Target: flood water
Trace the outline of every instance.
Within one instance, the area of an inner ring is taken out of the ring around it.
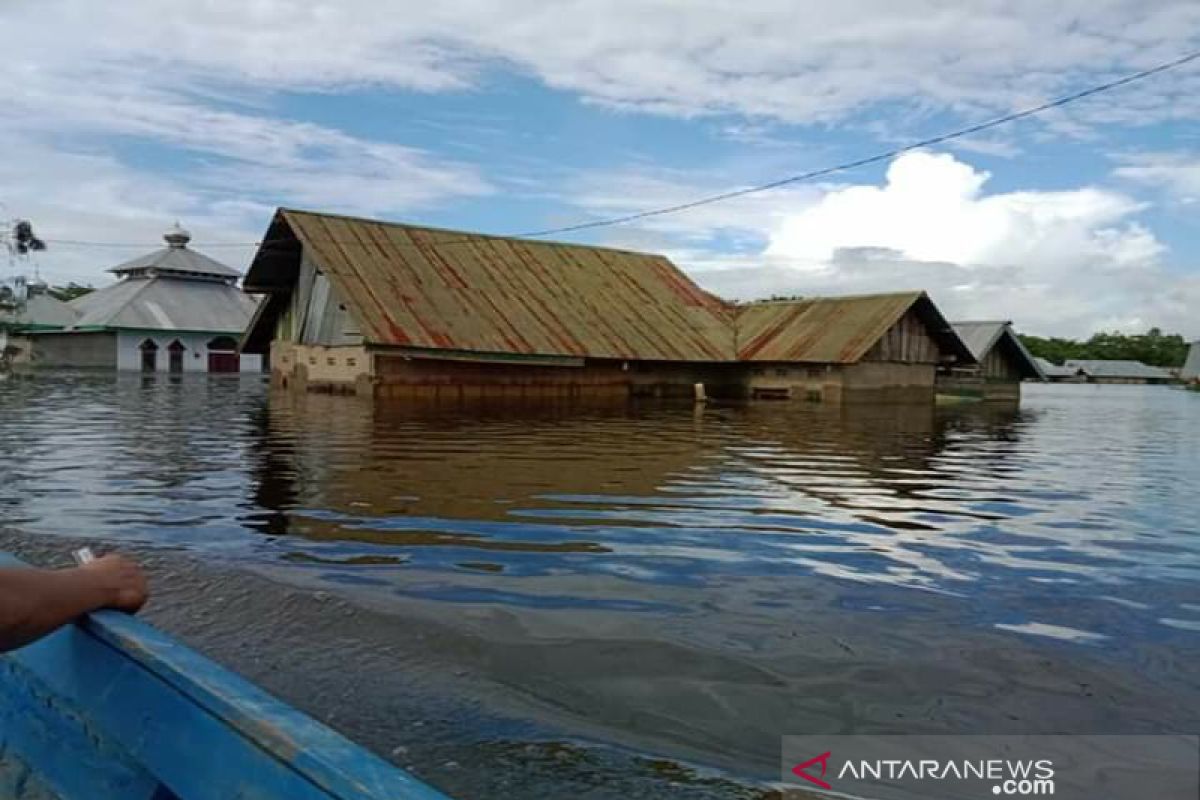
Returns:
[[[1195,731],[1200,700],[1200,395],[1164,387],[1026,386],[1022,407],[830,407],[794,403],[452,412],[379,407],[346,397],[271,395],[260,378],[79,375],[45,375],[0,383],[0,524],[30,533],[169,543],[395,613],[416,615],[459,632],[451,658],[504,699],[505,713],[544,721],[562,735],[717,768],[737,777],[774,778],[782,734],[872,732],[977,733],[1138,733]]]

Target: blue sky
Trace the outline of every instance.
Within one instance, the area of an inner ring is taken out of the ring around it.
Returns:
[[[1200,3],[1099,0],[1058,2],[825,0],[539,2],[454,0],[427,8],[359,2],[324,4],[263,0],[254,3],[48,0],[0,6],[10,51],[0,68],[13,97],[0,108],[0,216],[30,218],[52,247],[35,265],[47,279],[105,283],[104,269],[156,246],[161,232],[177,219],[195,233],[194,247],[244,269],[275,207],[285,205],[498,233],[538,230],[669,204],[839,163],[1018,109],[1200,49]],[[953,318],[1009,318],[1030,332],[1083,336],[1097,329],[1162,327],[1200,337],[1200,244],[1195,221],[1200,182],[1200,64],[1050,114],[884,164],[670,216],[563,238],[667,253],[704,286],[732,298],[926,288]]]

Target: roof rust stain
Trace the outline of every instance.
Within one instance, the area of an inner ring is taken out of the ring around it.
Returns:
[[[917,292],[730,305],[704,290],[663,256],[601,247],[516,239],[282,209],[271,229],[290,229],[345,303],[368,343],[464,352],[663,361],[727,362],[740,360],[855,363],[925,295]],[[247,283],[269,278],[269,264],[256,276],[257,259]]]
[[[733,359],[732,329],[727,309],[661,256],[595,247],[520,240],[284,210],[280,214],[355,314],[368,341],[381,344],[531,355],[558,355],[656,360],[708,361]]]
[[[791,361],[825,363],[855,363],[923,296],[920,291],[889,294],[815,298],[750,304],[739,309],[736,322],[741,344],[737,358],[750,361]]]

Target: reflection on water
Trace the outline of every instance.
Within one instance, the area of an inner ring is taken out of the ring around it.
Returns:
[[[474,667],[519,694],[624,742],[676,750],[706,762],[770,771],[781,734],[857,730],[1123,732],[1186,729],[1200,692],[1194,655],[1200,623],[1200,536],[1196,520],[1200,396],[1159,387],[1027,386],[1023,409],[825,406],[794,404],[459,414],[403,411],[340,397],[272,395],[255,379],[149,380],[92,376],[44,377],[1,384],[0,506],[5,523],[31,531],[170,541],[271,565],[281,574],[382,600],[417,602],[473,638]]]

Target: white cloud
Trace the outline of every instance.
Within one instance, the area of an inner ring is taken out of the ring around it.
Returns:
[[[1120,159],[1125,163],[1113,172],[1118,177],[1168,191],[1181,202],[1190,204],[1200,201],[1200,152],[1157,152],[1126,155]]]
[[[49,0],[35,4],[8,4],[0,17],[6,32],[6,68],[14,77],[33,76],[48,63],[75,64],[84,79],[96,68],[136,70],[149,81],[305,90],[381,85],[428,92],[478,87],[490,67],[505,65],[597,102],[682,115],[728,112],[806,123],[836,120],[876,102],[900,101],[924,110],[951,109],[975,114],[1030,104],[1095,78],[1129,71],[1181,54],[1197,44],[1200,6],[1189,0],[1063,0],[1059,2],[892,0],[757,0],[627,0],[563,2],[457,0],[389,7],[365,0],[316,5],[298,0],[261,0],[251,3],[203,3],[156,0]],[[1196,74],[1182,71],[1093,106],[1089,114],[1132,121],[1197,114]]]
[[[158,246],[164,233],[175,218],[185,221],[199,248],[229,242],[253,242],[262,235],[263,223],[274,207],[245,200],[215,200],[202,192],[190,190],[170,177],[129,168],[110,155],[90,152],[64,152],[11,135],[0,135],[0,185],[4,200],[0,206],[0,220],[19,214],[35,222],[35,230],[43,239],[142,243],[124,249],[52,242],[50,249],[33,257],[43,277],[54,282],[73,281],[101,286],[113,279],[104,270]],[[238,269],[244,269],[254,248],[213,247],[208,254]]]
[[[1165,247],[1136,217],[1146,205],[1116,190],[1087,186],[1065,191],[987,192],[988,175],[946,153],[911,152],[892,161],[883,184],[810,186],[765,199],[742,198],[732,214],[713,208],[653,222],[641,235],[672,237],[671,242],[655,242],[708,288],[725,296],[745,299],[772,295],[854,293],[926,288],[954,318],[1009,318],[1029,332],[1085,336],[1099,329],[1139,330],[1154,325],[1200,335],[1200,321],[1193,312],[1200,299],[1200,276],[1169,272],[1161,262]],[[622,213],[632,202],[596,204],[597,198],[645,198],[643,182],[622,181],[603,192],[582,192],[583,204],[596,213]],[[764,244],[729,257],[706,246],[718,223],[725,233]],[[638,244],[629,233],[617,233],[617,242]]]
[[[947,154],[912,152],[892,161],[883,186],[852,186],[829,192],[819,202],[786,220],[773,235],[766,254],[819,268],[831,263],[841,248],[874,248],[893,251],[910,260],[976,264],[1025,265],[1045,270],[1068,269],[1082,261],[1091,262],[1102,254],[1118,263],[1136,266],[1152,260],[1162,248],[1143,230],[1122,221],[1143,207],[1124,195],[1089,187],[1063,192],[1016,192],[984,196],[982,189],[990,176]]]
[[[432,92],[485,90],[497,69],[515,72],[605,106],[687,117],[729,113],[711,123],[730,137],[764,147],[776,122],[834,126],[881,106],[922,124],[938,114],[978,119],[1177,56],[1200,43],[1200,5],[1191,0],[976,0],[807,0],[613,0],[607,3],[459,0],[397,6],[359,0],[330,4],[267,0],[244,3],[171,0],[46,0],[0,5],[5,51],[0,76],[8,90],[0,109],[5,151],[0,199],[61,238],[151,240],[175,216],[217,239],[260,234],[268,208],[281,202],[370,214],[397,214],[496,191],[480,169],[402,144],[366,139],[328,125],[283,117],[275,106],[282,92],[347,92],[367,87]],[[1160,242],[1134,219],[1140,206],[1126,195],[1098,188],[987,195],[985,175],[944,156],[941,161],[900,161],[886,186],[792,187],[609,234],[644,247],[657,242],[704,270],[755,256],[757,266],[722,273],[732,288],[777,284],[872,289],[918,279],[964,309],[1030,316],[1058,330],[1154,314],[1175,302],[1159,262]],[[1096,123],[1139,124],[1200,117],[1200,69],[1175,72],[1047,118],[1050,132],[1090,135]],[[595,213],[637,209],[730,187],[709,174],[701,187],[690,172],[609,175],[576,188],[574,203]],[[1163,165],[1128,163],[1122,178],[1170,181]],[[1005,138],[962,145],[1008,156],[1019,146]],[[82,270],[82,261],[58,251],[45,256],[50,269]],[[144,144],[172,167],[165,170],[137,152]],[[1115,288],[1090,288],[1086,279],[1097,276]]]

